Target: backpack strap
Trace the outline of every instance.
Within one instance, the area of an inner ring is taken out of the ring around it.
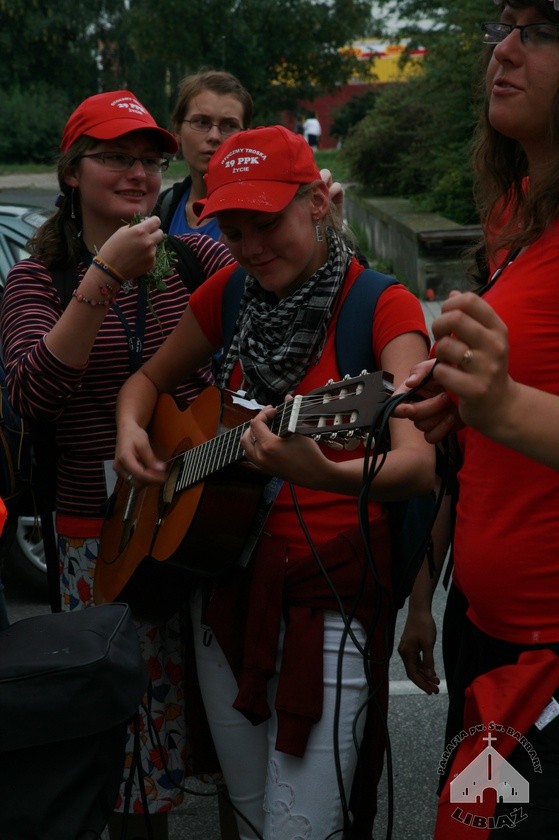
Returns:
[[[68,267],[64,268],[53,268],[49,269],[54,285],[59,295],[63,310],[65,310],[69,303],[73,292],[77,284],[77,272],[75,267]]]
[[[190,176],[186,176],[183,180],[175,183],[160,194],[157,205],[154,209],[154,215],[160,216],[162,229],[167,232],[172,220],[177,206],[181,197],[186,190],[190,188],[192,182]]]
[[[360,273],[343,301],[336,326],[336,354],[339,369],[342,375],[357,376],[364,370],[372,372],[378,369],[378,364],[374,358],[371,340],[372,324],[377,301],[385,289],[400,282],[395,278],[367,268]]]
[[[238,266],[231,274],[225,288],[222,303],[222,314],[223,344],[222,357],[225,358],[229,349],[234,336],[235,328],[245,284],[246,271],[242,266]]]
[[[203,283],[206,278],[206,273],[200,261],[191,248],[185,241],[173,235],[168,235],[165,244],[171,248],[178,256],[178,260],[175,266],[180,277],[188,292],[191,293]]]

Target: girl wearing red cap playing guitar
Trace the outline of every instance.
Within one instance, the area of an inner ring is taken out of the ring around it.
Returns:
[[[276,423],[275,410],[268,408],[251,420],[240,439],[240,450],[260,471],[283,479],[248,570],[237,569],[229,578],[202,587],[192,606],[199,679],[212,732],[231,798],[238,811],[240,837],[291,840],[296,836],[325,837],[348,828],[350,804],[358,836],[370,836],[375,805],[371,794],[382,765],[381,709],[386,705],[387,632],[390,628],[389,536],[385,501],[430,491],[434,483],[434,453],[410,423],[390,422],[391,449],[372,487],[368,504],[376,575],[368,565],[359,527],[356,499],[363,483],[363,455],[358,451],[329,448],[312,440],[302,424],[294,427],[304,433],[278,437],[267,425]],[[341,304],[362,269],[341,232],[311,150],[304,139],[279,126],[243,131],[226,140],[212,157],[206,178],[208,197],[197,205],[201,220],[216,214],[224,240],[242,267],[243,289],[235,332],[218,377],[219,386],[246,391],[246,399],[278,405],[287,394],[303,395],[341,377],[335,350],[336,321]],[[222,302],[233,270],[224,269],[196,290],[178,327],[153,358],[126,382],[119,397],[115,468],[138,485],[167,483],[166,464],[155,453],[146,428],[162,398],[224,343]],[[413,363],[427,356],[428,339],[419,302],[401,284],[383,291],[375,312],[370,339],[378,367],[404,379]],[[236,500],[235,489],[214,507],[212,521],[201,538],[208,555],[221,538],[220,518]],[[353,618],[347,635],[341,612]],[[214,459],[220,438],[207,444]],[[298,507],[308,532],[306,537],[297,513]],[[293,418],[295,410],[289,402],[285,410]]]

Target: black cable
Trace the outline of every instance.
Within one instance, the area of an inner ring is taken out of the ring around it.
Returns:
[[[371,547],[368,511],[371,484],[385,462],[389,446],[389,420],[394,410],[400,403],[414,400],[432,377],[436,361],[429,372],[418,385],[406,392],[392,396],[384,404],[367,436],[363,464],[363,483],[358,499],[358,519],[368,567],[377,585],[375,589],[375,604],[367,643],[364,648],[358,644],[351,628],[352,617],[346,615],[344,607],[324,566],[303,518],[296,496],[294,486],[290,485],[291,493],[300,523],[310,548],[334,596],[344,623],[337,668],[338,668],[334,734],[334,754],[338,784],[344,822],[343,837],[349,837],[347,832],[351,830],[351,821],[341,774],[339,754],[338,730],[342,657],[347,635],[351,635],[353,642],[363,655],[365,673],[369,687],[369,694],[363,707],[357,714],[352,728],[355,734],[358,716],[373,702],[375,706],[384,732],[388,791],[387,840],[392,837],[394,800],[392,752],[387,718],[378,697],[382,684],[375,687],[367,653],[370,649],[380,615],[383,594],[391,600],[391,594],[381,581]],[[394,606],[391,608],[385,636],[384,655],[370,659],[373,665],[388,666],[393,649],[394,633],[391,622],[395,620]],[[439,491],[433,522],[442,501],[443,493]],[[354,740],[358,753],[358,769],[360,746],[354,733]],[[329,837],[335,836],[340,831],[335,831]],[[355,601],[352,612],[358,607]]]
[[[387,440],[388,421],[395,407],[401,403],[414,398],[432,376],[432,370],[414,389],[390,398],[385,402],[375,425],[378,429],[371,429],[366,439],[362,488],[358,500],[358,519],[367,561],[363,568],[363,575],[350,610],[348,614],[322,561],[302,516],[293,484],[290,488],[296,512],[310,548],[331,590],[344,623],[337,663],[337,686],[334,716],[334,753],[339,794],[342,805],[343,828],[330,833],[324,840],[331,840],[341,834],[343,840],[350,840],[352,823],[344,788],[340,762],[338,738],[343,658],[343,651],[349,635],[356,648],[362,655],[369,693],[365,701],[357,712],[352,726],[353,740],[357,750],[357,771],[359,767],[360,747],[356,734],[357,721],[371,703],[375,704],[382,725],[385,738],[385,753],[388,779],[389,805],[388,821],[386,839],[392,838],[393,812],[393,768],[388,723],[378,696],[382,685],[374,686],[370,666],[368,651],[380,614],[382,593],[389,594],[379,577],[370,544],[368,510],[370,485],[386,460],[387,445],[382,442]],[[365,583],[365,573],[371,571],[378,585],[375,589],[375,603],[371,625],[365,646],[359,643],[351,626]],[[146,716],[151,742],[160,754],[164,773],[177,789],[194,796],[216,796],[220,791],[204,792],[177,785],[170,775],[164,757],[164,749],[154,724],[150,709],[142,703]],[[265,840],[253,824],[234,804],[228,795],[221,791],[236,814],[249,826],[259,840]],[[371,660],[375,665],[388,664],[391,652],[388,643],[385,656]]]

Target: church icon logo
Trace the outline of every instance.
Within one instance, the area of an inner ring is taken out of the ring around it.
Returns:
[[[496,802],[517,804],[529,802],[530,784],[491,744],[498,739],[490,733],[481,740],[488,741],[488,746],[459,773],[450,783],[450,803],[480,803],[484,801],[484,794],[486,790],[493,789],[496,794]]]

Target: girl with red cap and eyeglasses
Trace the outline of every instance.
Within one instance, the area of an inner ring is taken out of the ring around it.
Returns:
[[[355,837],[370,836],[375,807],[374,789],[383,761],[382,719],[387,701],[387,637],[391,627],[389,530],[384,502],[430,491],[434,484],[434,452],[412,425],[396,421],[390,423],[391,450],[371,487],[369,508],[376,577],[368,566],[358,523],[357,497],[362,489],[363,453],[329,448],[301,434],[278,438],[267,425],[276,411],[269,407],[255,417],[240,441],[247,459],[267,473],[283,479],[250,568],[212,586],[202,586],[191,604],[199,678],[206,710],[228,790],[237,811],[241,839],[292,840],[295,836],[323,838],[347,831],[353,818]],[[201,219],[216,215],[224,240],[243,269],[243,291],[233,339],[223,359],[217,382],[220,387],[244,391],[245,398],[264,405],[279,404],[288,394],[303,394],[341,377],[335,350],[336,323],[340,306],[362,270],[342,230],[310,148],[303,138],[278,125],[241,132],[225,141],[211,159],[206,179],[208,197],[197,204]],[[223,269],[195,291],[177,329],[154,356],[123,386],[118,403],[118,434],[115,469],[139,483],[164,482],[166,465],[155,457],[146,429],[160,393],[169,392],[223,344],[223,299],[233,268]],[[390,371],[401,381],[414,363],[427,357],[428,339],[419,301],[398,283],[382,293],[371,325],[371,345],[378,367]],[[324,572],[301,526],[289,484]],[[346,638],[345,614],[353,620]],[[215,529],[218,534],[220,511],[215,509]]]
[[[111,468],[115,442],[115,408],[118,391],[125,379],[153,354],[178,321],[190,298],[183,282],[177,275],[165,279],[166,289],[153,292],[148,302],[145,285],[135,282],[153,267],[157,248],[164,236],[158,217],[150,216],[161,189],[162,173],[177,150],[176,138],[160,127],[131,91],[122,90],[93,95],[80,104],[68,119],[62,138],[58,173],[60,188],[57,211],[39,230],[29,245],[32,256],[11,268],[4,293],[0,328],[10,396],[18,413],[30,420],[55,422],[58,452],[56,511],[62,610],[79,609],[93,604],[93,581],[107,499],[115,476]],[[165,754],[165,768],[154,750],[144,716],[140,733],[142,764],[153,838],[167,839],[167,813],[182,800],[181,786],[190,755],[184,720],[183,656],[179,613],[167,619],[138,621],[138,634],[152,682],[151,713]],[[198,234],[185,237],[208,275],[232,261],[226,246]],[[141,790],[135,783],[125,837],[147,837]],[[209,368],[194,371],[177,386],[176,397],[187,403],[211,381]],[[64,310],[51,274],[58,271],[69,277],[73,293]],[[111,838],[122,837],[117,815],[111,824]],[[127,763],[131,761],[134,737],[130,734]],[[138,224],[128,225],[135,215],[146,218]],[[122,812],[124,799],[120,794],[116,809]]]

